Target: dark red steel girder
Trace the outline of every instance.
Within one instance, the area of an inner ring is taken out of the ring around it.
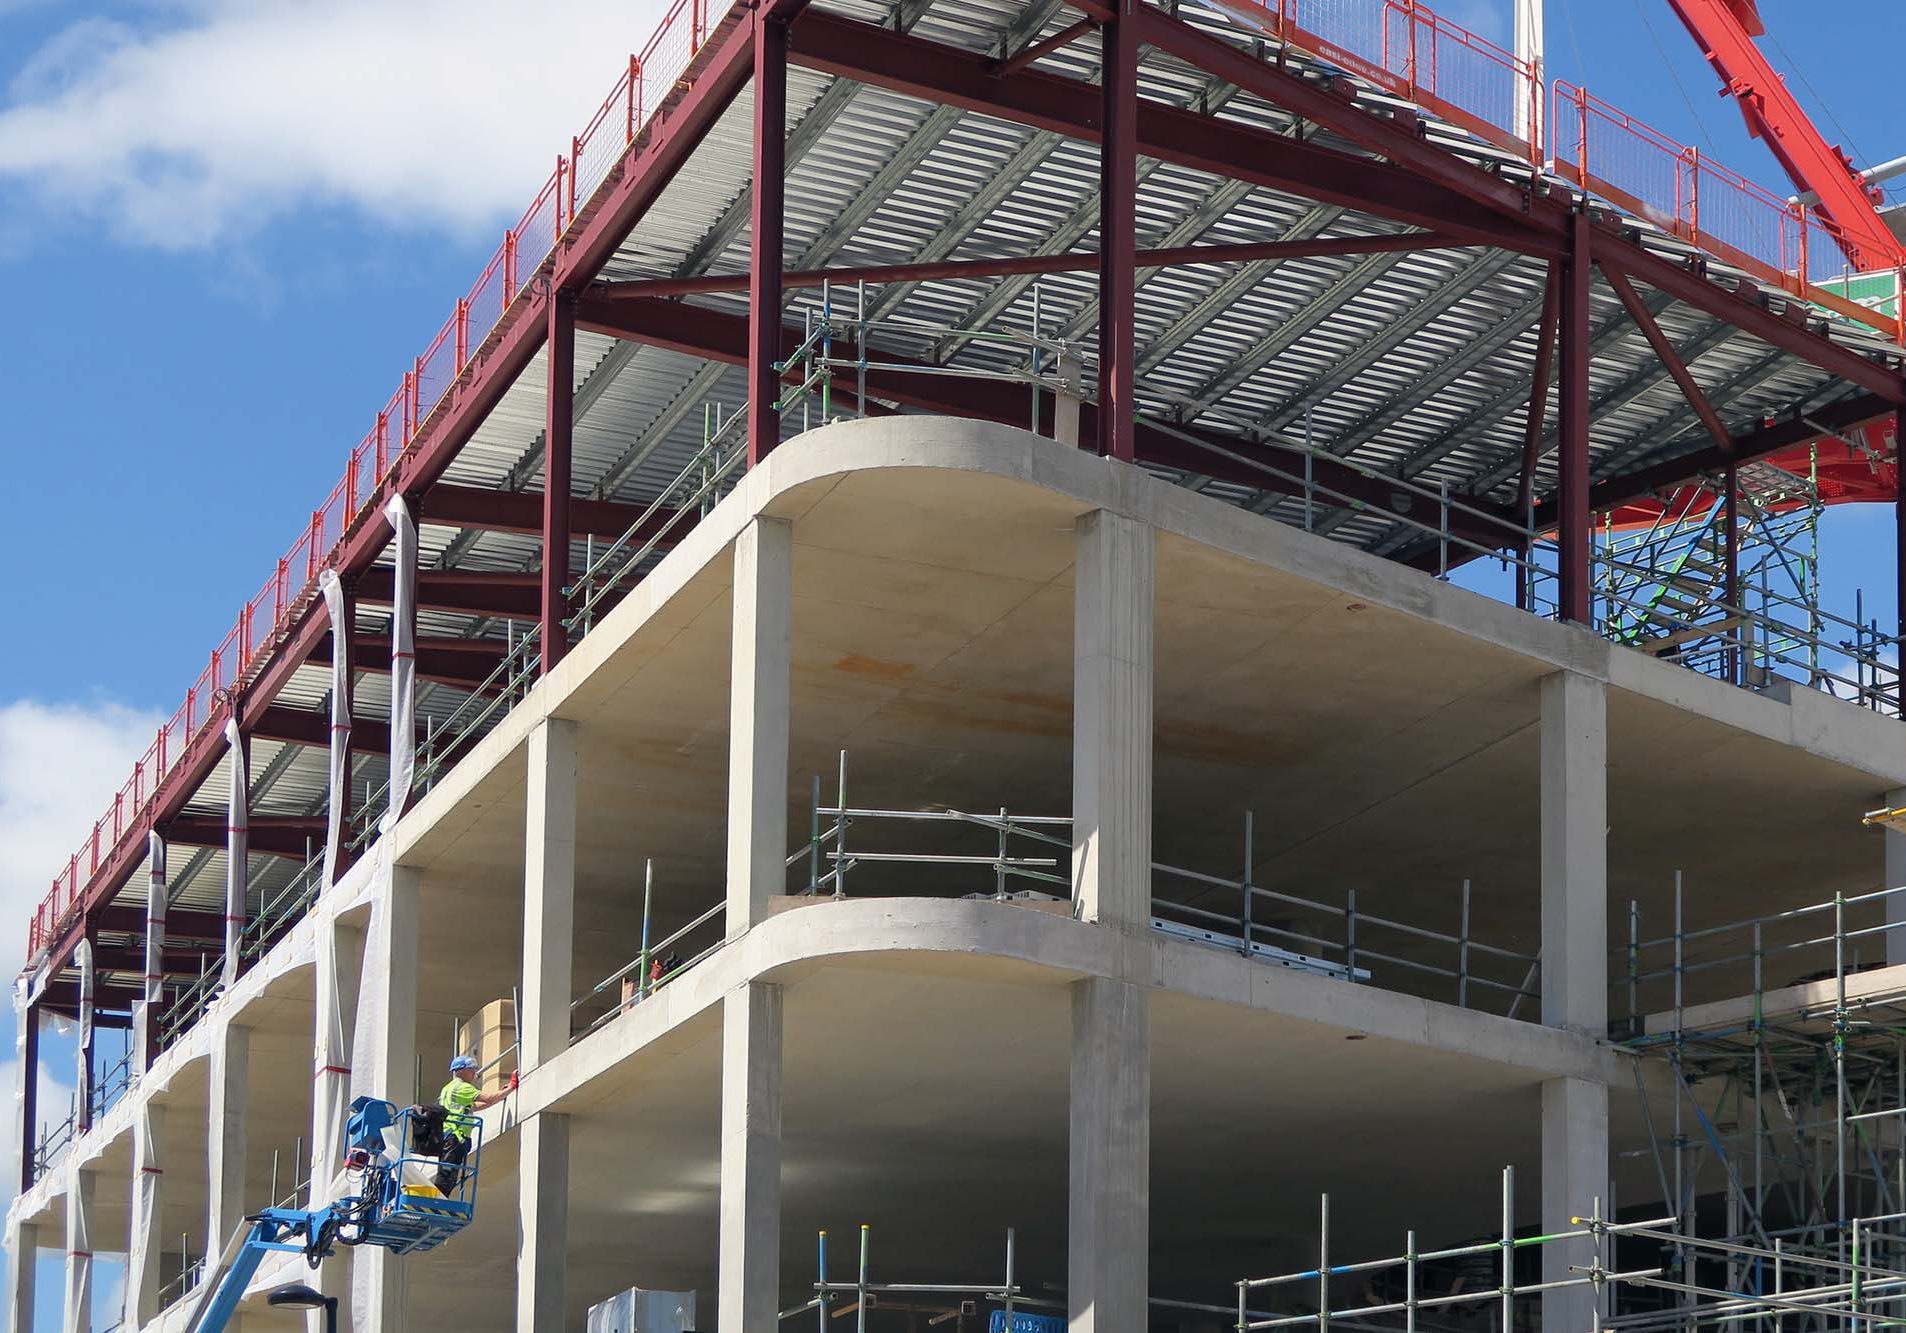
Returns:
[[[1101,27],[1101,123],[1099,187],[1099,268],[1098,449],[1101,455],[1128,462],[1134,459],[1135,378],[1137,127],[1138,0],[1116,0],[1115,17]]]
[[[1732,450],[1732,440],[1726,427],[1680,355],[1619,269],[1603,267],[1604,277],[1631,319],[1638,327],[1717,446],[1725,452]]]
[[[540,609],[539,574],[508,571],[439,570],[418,573],[416,603],[419,609],[462,613],[499,618],[536,619]],[[359,601],[387,606],[393,601],[393,571],[387,567],[374,567],[358,577],[356,591]]]
[[[468,639],[440,636],[417,636],[415,660],[418,678],[473,689],[483,684],[503,661],[507,649],[500,640]],[[355,670],[384,674],[390,671],[392,640],[388,637],[360,636],[353,643]],[[329,664],[332,641],[327,633],[308,657],[309,662]]]
[[[249,852],[304,859],[311,849],[322,846],[326,831],[323,817],[253,815],[249,816],[246,846]],[[176,845],[223,849],[227,844],[226,820],[223,816],[181,815],[168,822],[162,833],[167,841]]]
[[[1558,553],[1561,618],[1580,624],[1591,623],[1590,545],[1591,529],[1590,474],[1590,410],[1591,264],[1588,216],[1573,214],[1568,255],[1561,266],[1558,334],[1559,344],[1559,475],[1557,494],[1561,505],[1558,527]]]
[[[546,375],[546,419],[544,437],[544,484],[540,529],[542,556],[540,575],[540,639],[539,674],[547,675],[566,654],[568,643],[567,619],[571,524],[572,460],[575,386],[575,291],[557,290],[548,304]]]
[[[274,704],[255,710],[249,721],[253,737],[319,748],[328,747],[330,727],[328,714]],[[389,725],[381,719],[354,717],[352,723],[352,748],[354,752],[386,755],[389,751]]]
[[[1390,164],[1319,147],[1299,139],[1140,98],[1135,129],[1137,152],[1185,167],[1355,209],[1469,241],[1546,254],[1560,254],[1559,234],[1548,237],[1455,191]],[[805,16],[791,31],[791,62],[933,102],[955,106],[1094,143],[1101,139],[1103,109],[1098,86],[1033,69],[1000,78],[986,57],[818,10]],[[1139,38],[1143,42],[1151,9],[1139,8]]]
[[[753,68],[753,137],[749,287],[750,330],[747,366],[747,458],[750,468],[759,463],[779,442],[780,420],[778,411],[779,377],[775,369],[783,298],[780,277],[784,263],[784,219],[787,77],[789,26],[784,19],[757,11]]]
[[[422,523],[478,530],[540,535],[542,529],[543,496],[535,493],[500,491],[439,483],[426,490],[418,507]],[[642,506],[572,497],[569,507],[569,523],[572,536],[620,537],[647,510]],[[434,576],[429,571],[420,573],[420,596],[424,584]],[[374,578],[380,571],[372,568],[359,579]],[[390,574],[383,570],[383,586],[388,589]],[[539,586],[532,575],[532,586]]]
[[[1284,494],[1303,494],[1306,457],[1301,452],[1190,427],[1169,432],[1140,420],[1134,429],[1137,460]],[[678,302],[638,301],[591,302],[586,297],[579,313],[579,324],[590,331],[646,343],[729,364],[744,365],[749,342],[745,318]],[[1021,425],[1031,420],[1033,388],[1008,382],[948,377],[931,373],[881,369],[866,372],[867,395],[921,410]],[[1406,512],[1423,497],[1328,459],[1311,461],[1311,477],[1321,487],[1388,513]],[[1512,516],[1503,513],[1500,527],[1481,517],[1458,515],[1454,532],[1469,542],[1503,545]],[[782,355],[796,347],[803,335],[799,326],[783,325],[781,340]],[[1081,410],[1082,439],[1097,427],[1097,408],[1088,402]],[[836,393],[851,392],[856,382],[852,371],[837,371]],[[1053,421],[1052,394],[1040,389],[1040,420]],[[892,365],[901,359],[883,352],[880,359]]]
[[[1514,511],[1519,516],[1527,516],[1532,508],[1534,476],[1539,457],[1543,423],[1551,382],[1561,301],[1561,266],[1552,262],[1545,285],[1544,299],[1538,327],[1537,347],[1531,377],[1531,388],[1524,426],[1524,441]],[[1533,581],[1531,571],[1526,564],[1517,567],[1517,605],[1524,610],[1533,609]],[[1526,563],[1531,554],[1531,540],[1524,538],[1521,554]]]
[[[1477,243],[1430,231],[1145,249],[1135,250],[1134,261],[1138,268],[1292,260],[1473,246]],[[1062,254],[793,271],[782,274],[783,289],[816,288],[830,282],[838,285],[906,283],[1097,271],[1100,259],[1096,253],[1066,253]],[[728,274],[684,278],[642,279],[595,284],[588,291],[590,298],[610,301],[747,292],[751,281],[747,274]]]

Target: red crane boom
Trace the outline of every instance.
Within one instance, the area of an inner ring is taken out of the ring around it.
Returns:
[[[1894,268],[1906,262],[1906,250],[1877,211],[1877,193],[1861,179],[1845,151],[1825,139],[1752,40],[1765,32],[1754,0],[1668,0],[1742,111],[1750,136],[1764,140],[1800,192],[1817,198],[1816,210],[1838,229],[1850,262],[1861,271]]]

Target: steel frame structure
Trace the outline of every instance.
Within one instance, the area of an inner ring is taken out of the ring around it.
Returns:
[[[31,1071],[39,1014],[91,1005],[110,1022],[192,983],[191,957],[224,946],[225,895],[211,887],[235,860],[244,938],[263,948],[281,922],[264,905],[301,900],[311,838],[330,809],[325,707],[336,660],[354,721],[341,735],[349,855],[374,836],[391,755],[425,745],[420,781],[457,758],[721,492],[793,430],[787,381],[811,373],[816,284],[876,286],[873,313],[945,330],[916,365],[869,334],[823,372],[831,398],[860,412],[935,411],[1048,427],[1070,396],[1086,447],[1227,500],[1432,569],[1439,537],[1412,517],[1425,485],[1446,497],[1439,544],[1526,553],[1534,533],[1557,533],[1560,616],[1590,621],[1594,514],[1663,508],[1678,490],[1832,433],[1853,434],[1906,412],[1898,323],[1766,266],[1742,268],[1720,244],[1602,207],[1585,157],[1559,173],[1464,109],[1458,91],[1368,66],[1309,33],[1291,0],[1237,14],[1095,0],[743,0],[724,9],[680,0],[426,356],[418,359],[335,490],[36,916],[23,1001]],[[229,776],[228,723],[250,749],[245,851],[207,835]],[[1037,348],[1056,338],[1092,370],[1073,393],[1040,379]],[[421,570],[410,587],[392,559],[391,502],[418,524]],[[417,724],[392,726],[386,678],[415,667]],[[345,588],[337,624],[316,586],[328,570]],[[82,982],[72,964],[83,940],[107,961]],[[206,842],[170,877],[155,851]],[[1408,31],[1433,20],[1439,42],[1461,31],[1412,3]]]

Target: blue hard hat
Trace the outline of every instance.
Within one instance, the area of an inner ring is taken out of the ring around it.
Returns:
[[[451,1060],[449,1067],[451,1072],[474,1071],[478,1066],[473,1057],[466,1055],[458,1055]]]

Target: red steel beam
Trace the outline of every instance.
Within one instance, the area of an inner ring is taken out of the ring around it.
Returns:
[[[424,524],[540,536],[543,522],[543,496],[533,493],[501,491],[439,483],[426,490],[418,507],[420,520]],[[643,506],[571,497],[569,523],[572,537],[589,536],[610,539],[620,537],[648,510]],[[420,595],[424,582],[434,577],[429,571],[419,573]],[[374,577],[379,571],[366,570],[359,580]],[[387,571],[382,575],[386,588],[390,577]],[[662,513],[672,517],[674,511],[667,510]]]
[[[1071,44],[1094,29],[1098,22],[1090,16],[1072,24],[1052,36],[1027,47],[1009,59],[995,62],[995,73],[1002,77],[1010,75]]]
[[[329,743],[329,719],[328,714],[274,704],[256,710],[249,718],[251,733],[255,738],[302,745],[314,748],[326,748]],[[352,748],[353,752],[387,755],[389,751],[389,727],[386,721],[354,716],[352,722]]]
[[[1580,624],[1591,622],[1590,581],[1590,406],[1591,266],[1587,215],[1578,213],[1573,216],[1569,256],[1562,267],[1559,315],[1560,377],[1559,483],[1557,489],[1561,505],[1558,540],[1561,618]]]
[[[1618,269],[1604,266],[1603,274],[1626,312],[1642,333],[1715,443],[1725,452],[1732,449],[1732,436],[1685,363],[1631,285]]]
[[[1128,462],[1134,459],[1136,250],[1137,84],[1138,25],[1136,0],[1116,0],[1116,17],[1101,28],[1101,70],[1102,132],[1099,156],[1099,312],[1098,449],[1101,455]]]
[[[1478,243],[1426,230],[1402,233],[1144,249],[1134,251],[1135,266],[1142,269],[1199,264],[1228,264],[1469,247]],[[783,289],[811,289],[830,283],[838,285],[910,283],[940,280],[982,280],[996,277],[1096,272],[1100,262],[1097,252],[1071,252],[1062,254],[793,271],[782,274]],[[751,278],[746,274],[602,282],[589,289],[589,297],[599,300],[640,300],[701,294],[736,294],[748,291]]]
[[[548,304],[546,418],[544,444],[544,487],[541,520],[542,555],[540,593],[540,674],[547,675],[565,655],[568,647],[566,587],[569,581],[575,370],[575,292],[558,290]]]
[[[222,947],[224,926],[222,913],[196,911],[171,907],[166,914],[166,940],[195,939]],[[103,907],[95,916],[94,923],[99,931],[143,937],[146,931],[145,906],[110,906]],[[208,948],[207,953],[217,952]]]
[[[1168,432],[1141,420],[1135,427],[1136,459],[1285,494],[1302,494],[1306,458],[1301,452],[1190,427]],[[749,333],[745,318],[682,303],[622,301],[593,303],[585,298],[579,312],[579,326],[593,332],[634,340],[733,365],[745,364]],[[1031,419],[1033,402],[1031,386],[900,370],[868,370],[867,394],[920,410],[1022,425]],[[1312,459],[1311,475],[1318,486],[1386,512],[1404,512],[1424,498],[1328,459]],[[1503,545],[1511,517],[1504,513],[1500,527],[1481,517],[1460,516],[1454,532],[1476,544]],[[803,335],[799,326],[785,325],[780,339],[783,354],[797,345]],[[1082,439],[1096,427],[1096,405],[1088,403],[1081,410]],[[848,369],[838,372],[835,393],[852,393],[856,376]],[[1040,389],[1040,420],[1053,420],[1052,394]],[[900,358],[883,352],[880,359],[889,364],[903,364]]]
[[[248,852],[292,857],[302,860],[310,850],[322,846],[325,835],[325,821],[321,818],[295,816],[267,816],[254,814],[249,816],[246,845]],[[225,817],[182,815],[170,821],[162,832],[166,840],[177,845],[221,849],[227,847],[227,831]]]
[[[1553,256],[1561,252],[1559,228],[1546,236],[1523,219],[1510,219],[1454,190],[1385,162],[1318,147],[1305,141],[1140,98],[1137,106],[1136,151],[1190,168],[1350,208],[1479,243]],[[1102,137],[1101,89],[1092,84],[1033,69],[998,78],[988,58],[826,12],[810,12],[791,32],[790,59],[798,65],[1093,143]],[[1151,9],[1139,7],[1140,41]]]
[[[1539,323],[1536,354],[1533,367],[1529,403],[1525,416],[1524,444],[1514,512],[1520,516],[1527,516],[1531,509],[1535,468],[1538,464],[1544,416],[1550,388],[1556,338],[1560,312],[1562,275],[1559,265],[1551,264],[1545,286],[1544,300]],[[1533,585],[1531,573],[1526,564],[1517,568],[1517,605],[1524,610],[1533,609]],[[1524,541],[1521,554],[1526,562],[1530,557],[1531,541]]]
[[[505,571],[440,570],[419,572],[416,605],[421,609],[504,618],[536,619],[540,611],[540,574]],[[393,599],[393,572],[387,567],[374,567],[357,577],[355,595],[363,602],[390,606]]]
[[[776,370],[783,299],[780,277],[784,264],[784,219],[787,73],[789,29],[786,23],[764,15],[757,18],[753,71],[753,88],[751,225],[747,426],[748,467],[756,466],[779,443],[779,377]]]

